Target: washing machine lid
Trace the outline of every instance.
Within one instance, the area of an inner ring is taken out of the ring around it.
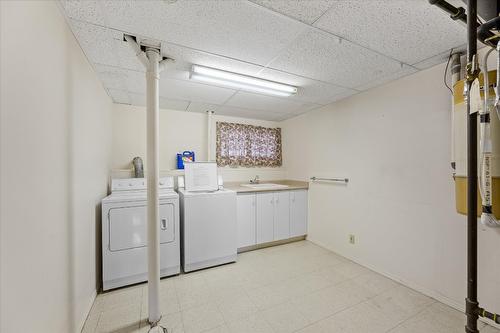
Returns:
[[[185,189],[181,188],[177,190],[185,197],[191,197],[210,196],[225,195],[232,194],[236,194],[236,192],[232,190],[226,189],[220,189],[216,191],[186,191]]]

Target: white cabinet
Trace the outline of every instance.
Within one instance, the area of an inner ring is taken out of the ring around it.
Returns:
[[[273,240],[280,240],[290,238],[290,193],[291,192],[287,191],[274,192],[274,219],[273,223],[274,227],[274,235]]]
[[[256,244],[256,193],[251,193],[249,194],[239,194],[237,197],[237,219],[238,241],[238,248],[250,246]]]
[[[282,190],[284,191],[268,192],[244,193],[238,194],[237,205],[238,248],[241,248],[299,236],[303,236],[307,234],[307,190]]]
[[[307,234],[307,217],[308,213],[307,211],[308,205],[307,190],[294,190],[289,192],[290,194],[290,237],[302,236]]]
[[[270,192],[266,192],[264,193],[257,193],[256,196],[257,200],[256,231],[256,241],[258,244],[273,241],[274,237],[274,193]]]

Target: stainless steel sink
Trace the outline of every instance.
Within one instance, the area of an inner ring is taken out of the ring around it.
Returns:
[[[287,188],[290,186],[281,184],[267,183],[251,184],[245,183],[247,184],[240,184],[241,186],[256,189],[280,189]]]

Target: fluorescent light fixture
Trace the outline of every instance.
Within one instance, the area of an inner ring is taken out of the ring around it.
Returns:
[[[245,75],[235,73],[212,68],[198,65],[193,65],[190,77],[191,79],[203,82],[226,86],[239,89],[278,96],[286,97],[297,93],[297,88],[293,86],[271,81]]]

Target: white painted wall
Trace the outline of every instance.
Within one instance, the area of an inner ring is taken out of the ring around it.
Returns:
[[[176,153],[188,150],[194,150],[197,161],[207,161],[207,142],[208,116],[202,113],[168,110],[161,109],[160,114],[160,168],[163,174],[180,174],[176,170]],[[136,156],[141,156],[145,164],[146,158],[146,112],[144,107],[114,104],[113,109],[113,137],[112,164],[114,177],[130,177],[131,160]],[[283,179],[285,175],[284,168],[235,168],[225,167],[219,169],[225,181],[247,181],[257,175],[262,179]],[[215,129],[217,121],[235,122],[268,127],[280,127],[280,123],[276,122],[214,115],[212,121],[212,155],[215,159]]]
[[[107,192],[111,142],[111,102],[83,54],[54,1],[0,1],[1,20],[0,34],[0,83],[0,218],[0,329],[1,333],[30,332],[79,332],[94,298],[96,290],[96,226],[100,220],[98,206],[100,200]]]
[[[375,270],[402,281],[415,288],[458,308],[463,308],[466,291],[466,218],[455,212],[454,185],[450,169],[450,93],[443,85],[444,64],[357,95],[337,103],[284,122],[284,165],[289,179],[306,180],[311,176],[346,177],[350,179],[348,186],[333,184],[312,184],[309,193],[309,239]],[[479,298],[482,305],[492,311],[500,312],[500,266],[497,261],[500,256],[500,230],[484,229],[479,230]],[[348,234],[356,234],[357,245],[349,245]]]

